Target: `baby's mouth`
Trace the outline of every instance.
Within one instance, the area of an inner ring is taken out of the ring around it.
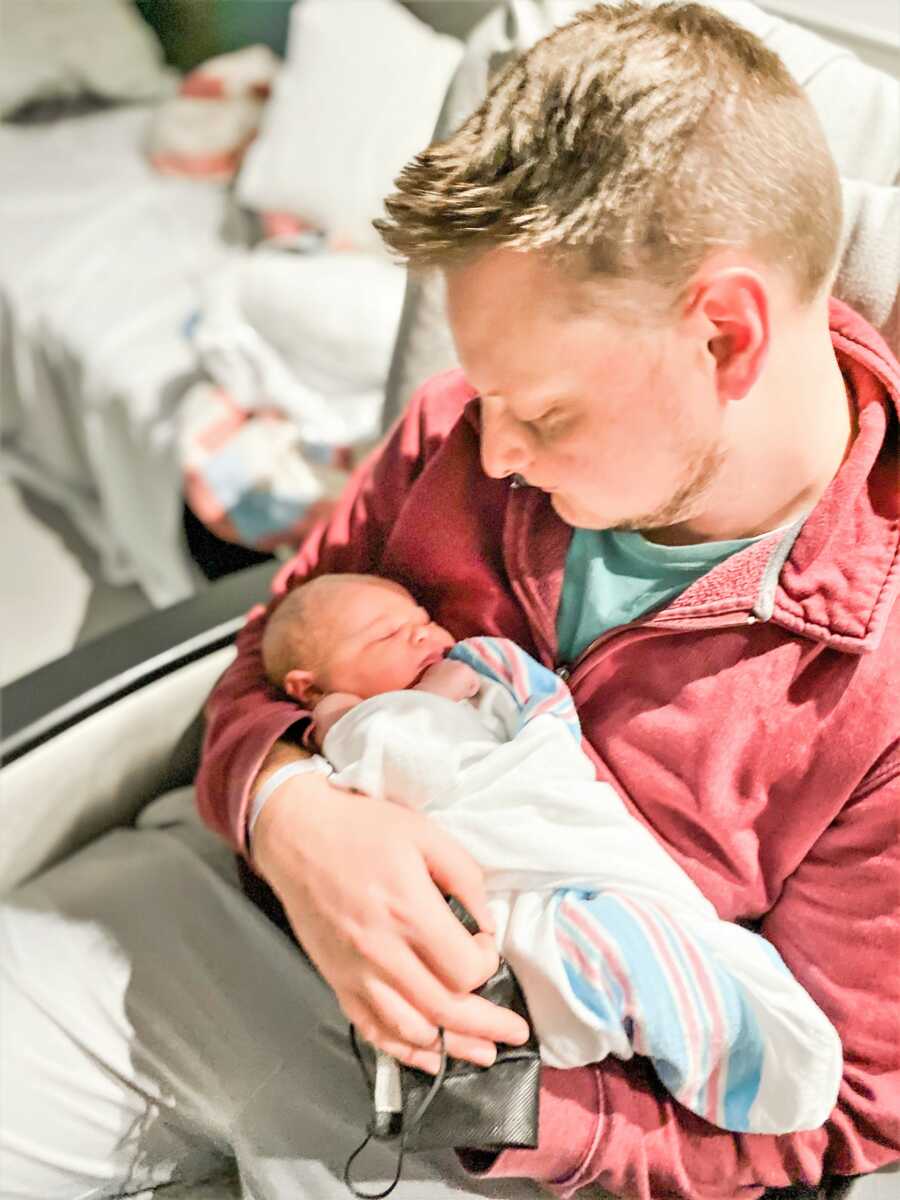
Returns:
[[[442,650],[434,651],[427,656],[410,686],[415,687],[421,680],[430,667],[443,660],[449,652],[449,648]]]

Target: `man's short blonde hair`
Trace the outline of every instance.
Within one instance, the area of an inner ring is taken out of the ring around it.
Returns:
[[[404,168],[386,205],[388,218],[376,224],[386,244],[413,267],[451,267],[493,247],[547,251],[577,278],[643,281],[662,286],[673,304],[704,260],[717,249],[749,250],[786,274],[800,303],[812,300],[832,280],[841,226],[840,186],[836,168],[811,103],[780,60],[757,37],[714,10],[698,4],[667,3],[652,8],[627,0],[615,6],[600,4],[544,38],[503,72],[478,110],[448,140],[433,144]]]

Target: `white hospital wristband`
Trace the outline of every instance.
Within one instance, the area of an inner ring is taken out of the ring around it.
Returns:
[[[248,837],[252,837],[255,824],[265,804],[279,786],[291,777],[311,772],[317,772],[327,777],[333,773],[333,768],[320,754],[306,758],[288,763],[276,770],[257,791],[252,802],[247,825]]]

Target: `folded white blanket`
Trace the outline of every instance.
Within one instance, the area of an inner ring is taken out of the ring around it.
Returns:
[[[350,445],[371,440],[379,434],[383,392],[403,299],[405,272],[398,266],[370,255],[347,253],[294,253],[265,246],[241,256],[206,282],[201,316],[192,334],[202,364],[211,378],[228,392],[240,408],[250,411],[275,408],[295,421],[302,441],[327,445]]]

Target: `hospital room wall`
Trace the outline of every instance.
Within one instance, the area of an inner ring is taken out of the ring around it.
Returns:
[[[137,0],[138,7],[159,36],[169,61],[182,70],[188,70],[212,55],[260,42],[267,44],[277,52],[283,53],[286,42],[290,10],[293,0]],[[464,39],[481,17],[497,5],[498,0],[401,0],[415,15],[441,32]]]
[[[184,71],[214,54],[262,41],[278,52],[284,52],[291,0],[137,0],[138,6],[162,39],[169,61]],[[864,60],[900,78],[900,4],[892,0],[806,0],[757,0],[764,9],[798,22],[832,40],[848,46]],[[401,0],[411,11],[442,32],[464,38],[477,22],[499,0]]]
[[[281,53],[284,49],[291,0],[137,0],[137,4],[144,17],[157,32],[169,62],[182,70],[188,70],[211,56],[262,41]]]
[[[818,0],[756,0],[763,8],[782,17],[799,23],[828,39],[848,47],[864,61],[900,79],[900,5],[894,0]]]

